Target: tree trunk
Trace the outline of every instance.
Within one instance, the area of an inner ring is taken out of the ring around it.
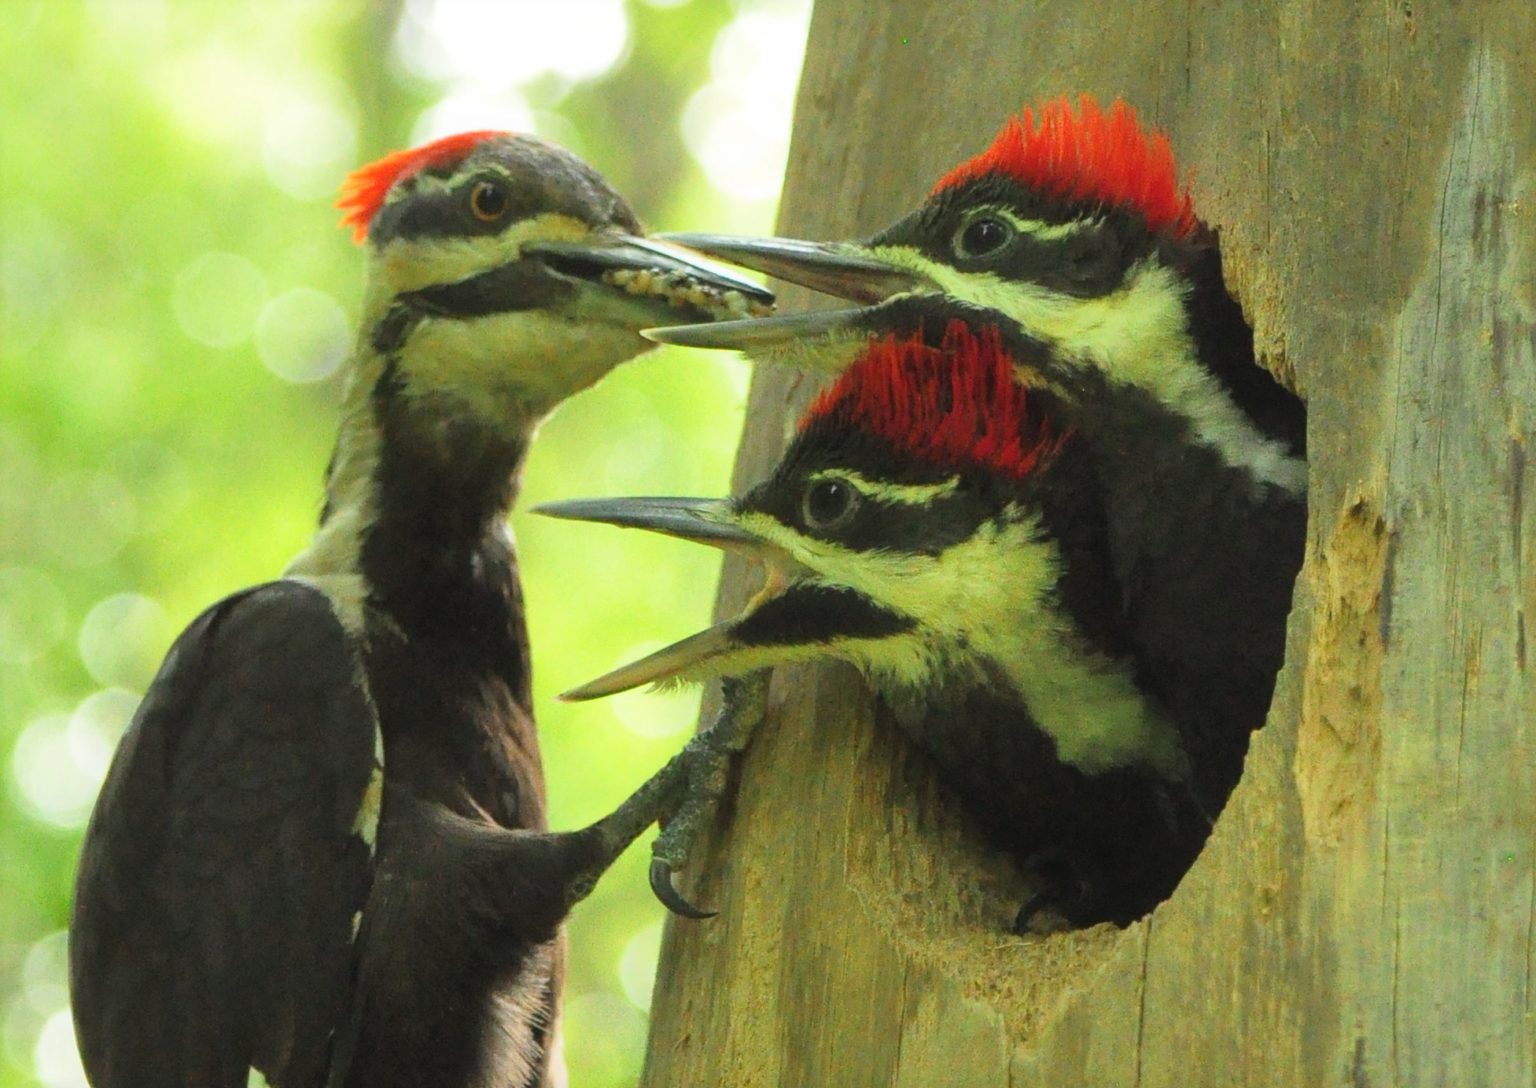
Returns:
[[[1530,0],[1430,4],[1287,0],[1145,4],[821,0],[813,18],[781,220],[782,233],[818,239],[868,235],[914,205],[946,167],[984,147],[1009,111],[1064,92],[1124,97],[1167,131],[1193,177],[1197,210],[1221,231],[1228,281],[1249,314],[1265,364],[1308,396],[1312,469],[1309,541],[1275,702],[1206,849],[1172,898],[1142,922],[1033,940],[1006,934],[1022,893],[1009,865],[976,845],[847,670],[782,671],[713,850],[697,858],[690,896],[722,911],[714,921],[671,923],[655,994],[646,1086],[761,1085],[1515,1086],[1536,1084],[1536,865],[1536,669],[1528,668],[1527,613],[1536,621],[1536,474],[1528,457],[1536,420],[1536,11]],[[764,367],[756,375],[737,484],[762,478],[810,391],[807,381]],[[742,571],[729,568],[722,601],[742,603]]]

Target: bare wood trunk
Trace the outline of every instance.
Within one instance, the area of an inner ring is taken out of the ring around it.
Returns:
[[[780,228],[806,238],[869,234],[915,203],[945,167],[983,147],[1009,110],[1063,92],[1125,97],[1171,134],[1204,218],[1221,229],[1229,279],[1245,305],[1266,363],[1305,392],[1310,404],[1311,528],[1278,695],[1237,790],[1201,858],[1172,898],[1144,922],[1033,941],[1005,935],[1020,892],[1008,866],[977,848],[847,671],[785,672],[775,679],[772,717],[746,760],[735,802],[690,891],[722,916],[669,927],[655,998],[646,1086],[696,1085],[1521,1086],[1536,1084],[1536,675],[1526,629],[1536,618],[1536,472],[1529,454],[1536,428],[1536,12],[1529,0],[1358,5],[1337,0],[1125,5],[1059,0],[1050,3],[821,0],[813,20]],[[756,377],[737,483],[762,478],[810,389],[766,367]],[[722,597],[741,602],[741,571],[730,569]]]

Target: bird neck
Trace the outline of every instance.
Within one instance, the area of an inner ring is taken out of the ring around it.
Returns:
[[[1147,257],[1132,267],[1122,288],[1104,297],[1077,301],[1049,292],[1014,290],[1008,310],[1021,330],[1051,346],[1070,398],[1097,405],[1111,387],[1147,395],[1187,422],[1190,440],[1217,451],[1223,463],[1248,473],[1258,482],[1299,494],[1306,486],[1306,465],[1298,454],[1299,402],[1253,362],[1251,334],[1221,281],[1219,259],[1213,251],[1182,251]],[[1092,430],[1097,414],[1085,411],[1078,423]]]
[[[395,359],[366,354],[354,368],[344,400],[340,431],[326,476],[326,497],[319,528],[310,546],[288,567],[289,576],[331,580],[332,596],[385,608],[399,624],[425,620],[433,613],[450,613],[465,606],[465,598],[502,597],[516,593],[512,542],[503,522],[517,495],[522,465],[536,422],[522,413],[475,413],[447,397],[405,389]]]
[[[1247,421],[1267,440],[1278,445],[1294,463],[1304,461],[1306,454],[1305,411],[1302,401],[1257,361],[1252,331],[1239,304],[1226,287],[1219,248],[1214,242],[1194,247],[1181,262],[1183,274],[1190,286],[1184,303],[1194,351]]]
[[[1213,242],[1168,249],[1142,273],[1180,286],[1156,293],[1164,301],[1148,310],[1167,310],[1159,335],[1121,338],[1119,352],[1097,366],[1073,366],[1063,414],[1069,418],[1094,466],[1112,536],[1134,518],[1142,523],[1111,547],[1118,552],[1129,546],[1146,552],[1146,561],[1181,576],[1210,566],[1188,563],[1194,533],[1241,533],[1258,527],[1252,513],[1261,507],[1304,505],[1307,481],[1305,405],[1255,360],[1253,333],[1224,283],[1219,252]],[[1151,547],[1149,525],[1161,526],[1171,538]],[[1216,500],[1231,520],[1217,520]],[[1147,568],[1140,568],[1139,581],[1154,580]],[[1129,576],[1122,556],[1118,577]],[[1176,312],[1165,304],[1177,297]]]

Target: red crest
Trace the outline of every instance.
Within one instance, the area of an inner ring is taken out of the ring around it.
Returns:
[[[362,243],[366,238],[370,223],[384,203],[387,194],[395,184],[423,170],[461,161],[484,140],[508,134],[492,130],[479,130],[441,138],[411,149],[394,152],[349,174],[342,184],[340,196],[335,205],[344,212],[339,225],[352,228],[355,242]]]
[[[940,347],[926,346],[921,335],[898,340],[893,334],[873,343],[839,379],[815,401],[800,424],[802,430],[816,420],[825,419],[871,432],[927,463],[949,468],[979,467],[1017,478],[1028,476],[1058,449],[1061,441],[1052,437],[1048,421],[1026,413],[1026,389],[1015,381],[1015,362],[1003,347],[998,329],[989,326],[975,333],[964,321],[950,321]]]
[[[1152,231],[1166,230],[1178,238],[1189,234],[1196,222],[1187,188],[1180,187],[1169,141],[1164,133],[1141,128],[1134,109],[1117,98],[1106,113],[1092,96],[1084,95],[1075,114],[1065,97],[1041,106],[1038,115],[1028,107],[1007,122],[988,150],[967,161],[940,179],[930,195],[935,195],[958,184],[991,174],[1006,175],[1033,189],[1066,199],[1095,202],[1140,213]]]

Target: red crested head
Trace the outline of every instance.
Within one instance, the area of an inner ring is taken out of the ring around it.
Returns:
[[[415,148],[394,152],[349,174],[343,183],[336,205],[344,213],[339,225],[353,228],[354,242],[361,243],[366,239],[369,226],[394,185],[424,170],[459,163],[483,141],[508,134],[493,130],[478,130],[440,138]]]
[[[926,463],[945,468],[977,467],[1020,479],[1029,475],[1058,450],[1061,439],[1053,438],[1048,421],[1026,411],[1026,390],[1014,380],[1015,362],[1003,347],[998,329],[990,327],[974,332],[964,321],[950,321],[940,348],[926,345],[921,334],[899,339],[893,335],[873,343],[845,373],[813,403],[800,424],[802,430],[821,419],[870,432]]]
[[[1133,108],[1117,98],[1106,113],[1092,96],[1084,94],[1075,113],[1065,97],[1041,106],[1038,113],[1026,107],[1018,117],[1010,118],[990,147],[942,177],[929,195],[936,195],[961,183],[989,175],[1003,175],[1039,192],[1076,201],[1092,202],[1139,213],[1152,231],[1167,231],[1177,238],[1190,234],[1196,222],[1188,190],[1180,186],[1169,141],[1163,132],[1143,129]]]

